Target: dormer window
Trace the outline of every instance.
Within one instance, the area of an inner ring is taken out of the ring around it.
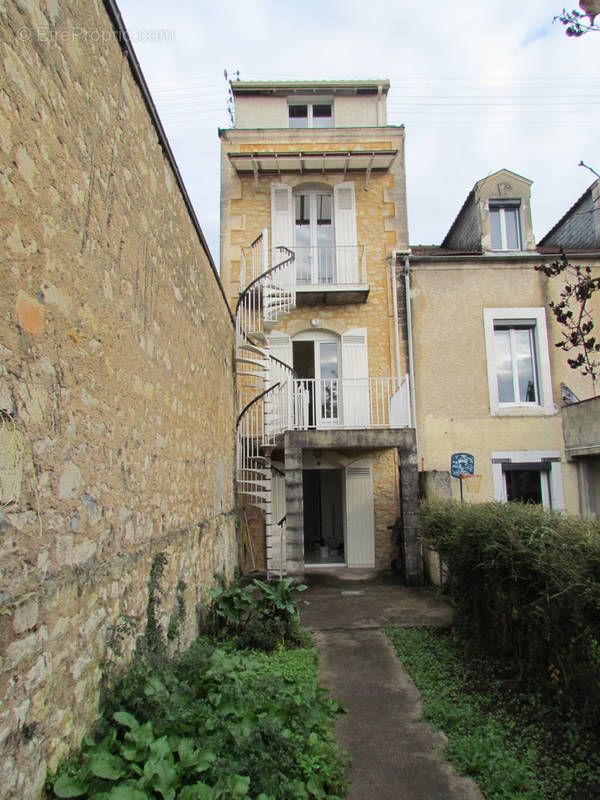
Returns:
[[[501,250],[518,251],[522,250],[522,242],[520,218],[520,201],[491,201],[489,203],[489,210],[491,234],[491,242],[492,250]]]
[[[326,128],[333,127],[332,103],[289,103],[289,128]]]

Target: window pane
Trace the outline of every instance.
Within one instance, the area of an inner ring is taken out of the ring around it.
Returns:
[[[533,339],[533,329],[529,328],[522,329],[514,329],[515,356],[518,382],[520,402],[537,402],[537,394],[535,384],[535,357]]]
[[[496,370],[498,389],[499,402],[515,402],[513,375],[513,368],[510,337],[510,329],[495,329],[494,334],[494,340],[496,360]]]
[[[289,105],[289,124],[290,128],[304,128],[308,127],[308,105]]]
[[[315,104],[312,108],[312,126],[316,128],[321,128],[332,127],[332,108],[330,104]]]
[[[502,244],[502,240],[500,216],[500,208],[490,208],[489,210],[491,231],[491,243],[492,249],[497,250],[503,249]]]
[[[309,225],[310,221],[309,217],[310,211],[310,198],[308,195],[298,194],[295,197],[295,219],[296,225]]]
[[[319,346],[320,352],[320,377],[326,379],[338,378],[338,350],[336,342],[320,342]]]
[[[317,222],[316,235],[318,270],[317,279],[318,283],[333,283],[333,259],[334,255],[333,244],[333,228],[331,215],[332,203],[332,198],[330,194],[319,194],[316,196],[317,206]]]
[[[338,351],[336,342],[319,342],[320,367],[321,387],[321,414],[322,418],[332,420],[337,418],[337,401]]]
[[[542,504],[542,493],[541,482],[543,475],[539,470],[516,470],[503,473],[506,481],[507,497],[507,501],[514,501],[526,503]]]
[[[295,205],[295,216],[296,278],[298,283],[309,283],[311,278],[310,255],[310,195],[297,194],[294,199]]]
[[[332,219],[331,208],[332,210],[331,194],[317,194],[317,222],[319,225],[324,224],[331,224]]]
[[[506,237],[506,245],[505,249],[512,250],[521,250],[521,245],[519,227],[519,209],[515,207],[507,207],[503,209],[505,217]]]

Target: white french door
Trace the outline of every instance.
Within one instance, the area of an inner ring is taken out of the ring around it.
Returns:
[[[339,380],[340,364],[339,341],[333,334],[323,332],[315,335],[311,333],[301,334],[293,341],[293,365],[302,388],[304,400],[304,424],[311,428],[321,428],[338,426],[340,422],[340,395]]]
[[[334,246],[332,192],[322,189],[305,189],[294,193],[295,227],[296,277],[298,284],[329,284],[334,282],[335,265],[334,260]]]

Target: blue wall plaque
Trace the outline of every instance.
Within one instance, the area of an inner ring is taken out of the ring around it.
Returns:
[[[458,478],[462,475],[470,475],[474,474],[474,456],[467,453],[455,453],[451,455],[451,476]]]

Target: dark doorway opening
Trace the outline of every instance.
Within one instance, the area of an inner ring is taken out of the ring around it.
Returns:
[[[309,565],[330,564],[345,565],[344,525],[343,512],[343,469],[305,469],[303,473],[304,539],[304,550],[305,564]]]

